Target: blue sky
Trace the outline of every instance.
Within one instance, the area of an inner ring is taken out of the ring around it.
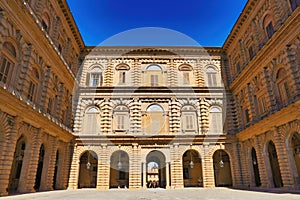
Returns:
[[[237,19],[248,0],[165,0],[67,0],[85,43],[87,46],[104,45],[154,45],[166,45],[177,46],[193,45],[190,38],[202,46],[222,46]],[[143,29],[143,27],[153,27],[149,28]]]

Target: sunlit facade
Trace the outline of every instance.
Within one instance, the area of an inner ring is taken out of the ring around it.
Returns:
[[[4,1],[0,2],[0,197],[11,194],[60,189],[78,189],[85,188],[108,189],[114,188],[145,189],[150,187],[172,189],[192,187],[223,187],[300,189],[300,43],[299,0],[249,0],[222,47],[116,47],[89,47],[85,45],[67,4],[65,0],[24,0]]]

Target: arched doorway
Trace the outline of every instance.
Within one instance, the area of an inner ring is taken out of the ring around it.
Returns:
[[[110,188],[129,188],[129,158],[128,154],[124,151],[118,150],[111,155],[110,162]]]
[[[57,189],[56,183],[57,181],[58,172],[59,160],[59,150],[57,150],[56,153],[56,158],[55,167],[53,179],[53,187],[52,185],[53,189]]]
[[[13,161],[10,176],[9,181],[9,185],[8,192],[14,192],[18,190],[20,176],[22,171],[23,161],[25,152],[26,144],[25,139],[22,135],[18,140],[16,144]]]
[[[182,161],[183,167],[183,171],[184,187],[203,187],[203,181],[202,168],[202,164],[201,159],[199,153],[195,150],[188,150],[183,154]]]
[[[232,186],[232,178],[231,171],[230,160],[229,155],[224,151],[222,150],[218,150],[214,153],[213,158],[214,174],[215,182],[215,186],[218,187],[223,187]]]
[[[163,153],[159,151],[155,150],[153,151],[151,151],[147,156],[146,161],[147,163],[146,168],[147,166],[146,173],[147,173],[146,176],[147,187],[150,188],[166,188],[166,182],[167,184],[166,177],[166,159]]]
[[[44,160],[45,153],[45,149],[44,144],[42,144],[39,151],[38,167],[37,169],[35,183],[34,188],[35,190],[39,190],[40,188],[42,175]]]
[[[274,187],[281,187],[283,186],[279,164],[277,155],[276,148],[273,142],[271,140],[268,144],[268,150],[269,160],[271,168],[273,181]]]
[[[97,155],[95,152],[91,151],[85,151],[80,158],[80,166],[79,177],[78,188],[96,188],[97,183],[98,159]]]
[[[259,172],[258,163],[257,158],[256,151],[253,147],[251,151],[252,163],[253,170],[254,176],[255,184],[258,188],[261,184],[261,182]]]
[[[296,175],[299,175],[295,177],[297,177],[296,183],[294,183],[300,185],[300,134],[296,132],[295,132],[292,137],[291,142],[291,146],[293,153],[293,157],[295,164],[296,170],[298,174]]]

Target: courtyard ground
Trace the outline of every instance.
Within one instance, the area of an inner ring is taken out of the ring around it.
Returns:
[[[200,189],[190,188],[188,189],[183,189],[169,190],[159,189],[137,190],[127,190],[123,189],[109,190],[101,191],[103,190],[90,189],[70,190],[58,191],[42,192],[26,194],[17,195],[5,197],[1,197],[1,200],[9,199],[18,200],[62,200],[72,200],[76,199],[85,200],[95,199],[102,200],[171,200],[201,200],[269,200],[300,200],[300,194],[292,194],[288,192],[280,192],[276,191],[262,192],[241,190],[237,190],[226,188]]]

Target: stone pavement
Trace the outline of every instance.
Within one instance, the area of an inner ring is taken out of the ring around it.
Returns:
[[[72,200],[77,199],[88,200],[92,199],[105,200],[167,200],[191,200],[195,199],[196,200],[200,199],[207,200],[300,200],[300,194],[282,193],[274,193],[247,191],[224,188],[202,189],[190,188],[188,189],[183,189],[169,190],[159,189],[137,190],[127,190],[123,189],[109,190],[83,189],[79,190],[52,191],[18,195],[5,197],[1,197],[0,199],[6,200],[10,199],[17,200],[35,200],[33,199],[42,200]]]

